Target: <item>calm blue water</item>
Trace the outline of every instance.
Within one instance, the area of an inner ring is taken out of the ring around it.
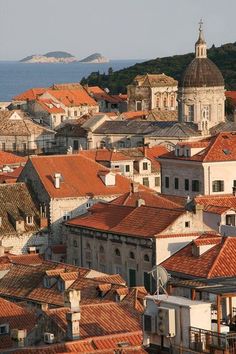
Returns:
[[[102,64],[88,64],[84,63],[62,64],[30,64],[15,62],[9,62],[0,61],[0,101],[9,101],[16,95],[32,87],[46,87],[50,86],[54,83],[79,82],[83,77],[87,77],[92,71],[98,71],[107,73],[109,67],[112,67],[114,71],[130,66],[138,62],[142,62],[142,60],[113,60],[108,63]]]

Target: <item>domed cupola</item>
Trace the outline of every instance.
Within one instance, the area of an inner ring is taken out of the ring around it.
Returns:
[[[224,86],[224,80],[222,75],[220,71],[217,67],[211,60],[207,58],[207,46],[206,42],[204,38],[202,26],[203,22],[200,21],[199,33],[199,37],[195,45],[195,57],[189,65],[183,75],[178,86],[183,87],[207,87],[220,86]]]
[[[202,26],[204,22],[200,21],[199,34],[198,40],[195,44],[195,57],[185,71],[179,83],[178,90],[178,120],[181,122],[191,122],[197,124],[199,130],[206,134],[208,134],[210,128],[223,121],[225,121],[225,112],[224,103],[225,99],[224,86],[224,80],[220,71],[217,67],[211,60],[207,58],[207,45],[204,38]]]

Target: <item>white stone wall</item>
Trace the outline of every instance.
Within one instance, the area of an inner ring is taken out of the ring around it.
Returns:
[[[198,125],[199,130],[207,130],[214,126],[219,123],[225,121],[225,91],[223,86],[219,87],[183,88],[179,88],[178,93],[178,99],[179,117],[179,121],[183,122],[188,121],[192,121]],[[189,105],[194,107],[193,111],[194,111],[192,119],[189,116]],[[204,111],[207,106],[209,107],[209,118],[204,117]],[[205,125],[207,122],[207,129],[203,126],[203,122]]]
[[[6,249],[10,248],[10,253],[17,254],[22,254],[28,253],[28,247],[33,246],[34,246],[40,251],[38,252],[44,254],[48,246],[49,241],[48,237],[48,233],[39,232],[31,233],[33,232],[29,233],[5,235],[1,235],[0,237],[1,245]]]

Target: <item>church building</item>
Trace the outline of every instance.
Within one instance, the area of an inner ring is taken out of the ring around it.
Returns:
[[[195,57],[189,65],[183,75],[179,84],[178,93],[178,118],[180,122],[192,122],[196,124],[198,128],[203,134],[208,134],[209,129],[218,124],[225,121],[225,97],[224,80],[220,71],[217,67],[207,56],[207,45],[203,35],[202,22],[201,20],[199,30],[199,37],[195,45]]]

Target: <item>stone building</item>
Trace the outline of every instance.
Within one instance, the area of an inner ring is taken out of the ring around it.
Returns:
[[[34,153],[45,153],[50,152],[53,145],[54,141],[55,132],[51,130],[41,126],[35,123],[31,118],[21,111],[17,110],[13,111],[3,110],[5,111],[0,111],[0,150],[11,152],[16,152],[21,154],[26,155]]]
[[[69,119],[75,119],[85,114],[94,114],[99,111],[99,107],[97,103],[80,84],[58,84],[48,88],[37,88],[28,90],[14,97],[12,106],[19,106],[25,111],[30,113],[38,123],[43,124],[53,129],[58,126],[63,122]]]
[[[118,150],[114,149],[99,149],[79,151],[81,155],[88,157],[101,164],[107,167],[118,171],[124,176],[130,178],[134,182],[139,183],[156,191],[160,193],[161,187],[161,180],[160,165],[157,159],[160,155],[166,153],[167,149],[163,146],[155,146],[151,148],[146,146],[137,148],[129,149],[122,149]]]
[[[37,197],[39,203],[46,205],[48,213],[47,215],[50,221],[50,227],[52,238],[51,242],[55,244],[60,242],[62,238],[61,229],[62,231],[62,223],[67,220],[78,215],[85,213],[90,206],[100,201],[110,201],[124,193],[130,191],[131,183],[129,179],[79,154],[72,155],[42,156],[31,156],[20,175],[18,180],[28,183],[30,187]]]
[[[129,286],[144,285],[148,291],[153,290],[150,272],[154,265],[158,264],[187,244],[193,239],[199,236],[200,233],[210,229],[203,223],[202,216],[202,209],[197,207],[195,212],[189,212],[179,207],[173,209],[173,203],[169,203],[164,199],[159,201],[159,207],[148,206],[144,205],[144,201],[140,200],[138,206],[131,206],[115,204],[109,204],[99,203],[95,205],[90,209],[88,214],[70,220],[65,223],[64,235],[67,246],[67,261],[71,263],[105,272],[110,272],[119,273],[128,282]]]
[[[198,126],[198,130],[205,134],[209,134],[209,129],[218,124],[225,121],[225,99],[224,80],[220,71],[217,67],[207,56],[207,45],[203,36],[202,23],[201,21],[199,31],[199,37],[195,45],[195,57],[192,62],[188,66],[179,83],[178,96],[179,122],[193,122]]]
[[[176,95],[177,97],[177,81],[170,77],[163,74],[148,74],[144,75],[139,75],[135,77],[132,84],[127,86],[128,100],[128,111],[146,111],[155,109],[164,110],[176,110],[177,106]]]
[[[214,136],[197,142],[178,143],[173,151],[159,157],[159,161],[161,165],[162,193],[172,195],[183,196],[210,195],[232,194],[233,189],[235,192],[236,182],[236,177],[235,173],[236,167],[236,136],[235,132],[221,132]]]
[[[40,208],[36,205],[27,187],[24,183],[16,183],[12,184],[0,184],[0,244],[2,248],[11,252],[11,253],[18,254],[30,252],[35,252],[44,253],[48,246],[48,235],[46,211],[42,205]]]

